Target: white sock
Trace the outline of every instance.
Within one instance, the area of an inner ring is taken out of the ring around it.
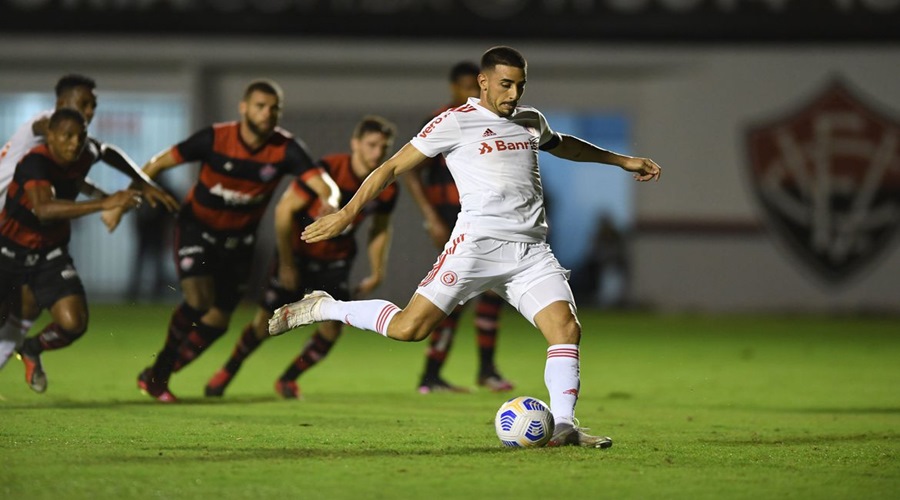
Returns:
[[[319,312],[324,320],[340,321],[350,326],[375,332],[387,337],[388,325],[396,314],[400,311],[399,307],[388,301],[377,299],[371,300],[349,301],[324,301]]]
[[[575,406],[577,402],[580,385],[579,348],[578,344],[557,344],[549,347],[547,351],[547,358],[545,368],[545,383],[550,396],[550,406],[556,425],[565,424],[573,425]]]
[[[0,369],[4,366],[24,340],[25,337],[33,322],[28,320],[21,320],[13,315],[9,315],[5,323],[0,328]]]

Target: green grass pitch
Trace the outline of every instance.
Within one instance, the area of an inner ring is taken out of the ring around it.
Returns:
[[[72,347],[43,356],[50,383],[47,394],[34,394],[24,385],[21,363],[13,359],[0,375],[0,498],[468,498],[756,498],[900,498],[900,323],[897,319],[730,316],[664,316],[583,311],[582,390],[577,412],[582,424],[615,438],[610,450],[568,448],[523,450],[502,449],[493,431],[493,414],[507,395],[489,393],[421,395],[414,390],[423,362],[424,343],[403,344],[349,328],[326,361],[302,376],[303,401],[278,400],[272,383],[308,339],[309,328],[268,341],[247,363],[222,400],[204,400],[202,385],[225,359],[253,309],[240,308],[229,332],[204,356],[173,378],[172,389],[183,401],[176,405],[159,405],[137,391],[135,378],[162,344],[170,306],[121,307],[94,305],[88,334]],[[510,308],[504,310],[498,353],[499,368],[518,385],[512,395],[531,395],[547,400],[543,379],[545,345],[539,334]],[[476,350],[468,311],[445,371],[448,380],[474,386]]]

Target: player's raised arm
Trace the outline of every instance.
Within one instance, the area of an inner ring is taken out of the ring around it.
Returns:
[[[312,243],[329,239],[341,233],[355,218],[367,203],[376,197],[385,188],[396,180],[398,176],[410,170],[424,160],[426,156],[408,142],[404,147],[371,173],[363,182],[358,191],[346,205],[336,213],[320,218],[306,228],[301,237],[304,241]]]
[[[652,159],[628,156],[606,150],[577,137],[565,134],[560,134],[560,140],[558,144],[547,151],[555,156],[572,161],[601,163],[616,166],[633,173],[635,180],[640,181],[658,180],[661,174],[661,168]]]

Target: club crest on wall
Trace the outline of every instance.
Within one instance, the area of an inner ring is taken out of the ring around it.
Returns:
[[[799,108],[748,129],[745,137],[751,181],[757,200],[766,216],[770,232],[782,241],[795,257],[820,278],[831,284],[839,284],[864,268],[887,250],[900,224],[900,123],[886,112],[874,107],[841,79],[835,79]]]

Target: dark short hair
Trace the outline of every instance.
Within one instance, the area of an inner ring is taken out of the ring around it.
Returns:
[[[396,128],[393,123],[382,117],[375,115],[366,115],[356,125],[353,132],[353,138],[358,139],[368,133],[375,132],[383,134],[389,139],[393,139],[396,133]]]
[[[278,100],[279,104],[283,103],[283,92],[280,86],[274,81],[267,79],[258,79],[251,82],[246,88],[243,96],[243,100],[247,100],[253,92],[260,92],[271,95],[276,96]]]
[[[63,121],[73,121],[79,124],[84,128],[87,128],[87,122],[83,115],[77,110],[69,108],[59,108],[51,115],[48,126],[49,129],[56,129]]]
[[[95,90],[96,84],[94,80],[85,76],[77,74],[68,74],[59,79],[55,87],[55,91],[56,97],[60,97],[66,93],[78,87],[86,87],[91,90]]]
[[[492,69],[498,65],[510,66],[527,70],[527,62],[520,52],[508,46],[496,46],[487,50],[483,55],[481,59],[481,71]]]
[[[474,62],[468,61],[463,61],[454,65],[451,69],[449,75],[449,82],[456,82],[463,76],[477,76],[480,72],[480,68]]]

